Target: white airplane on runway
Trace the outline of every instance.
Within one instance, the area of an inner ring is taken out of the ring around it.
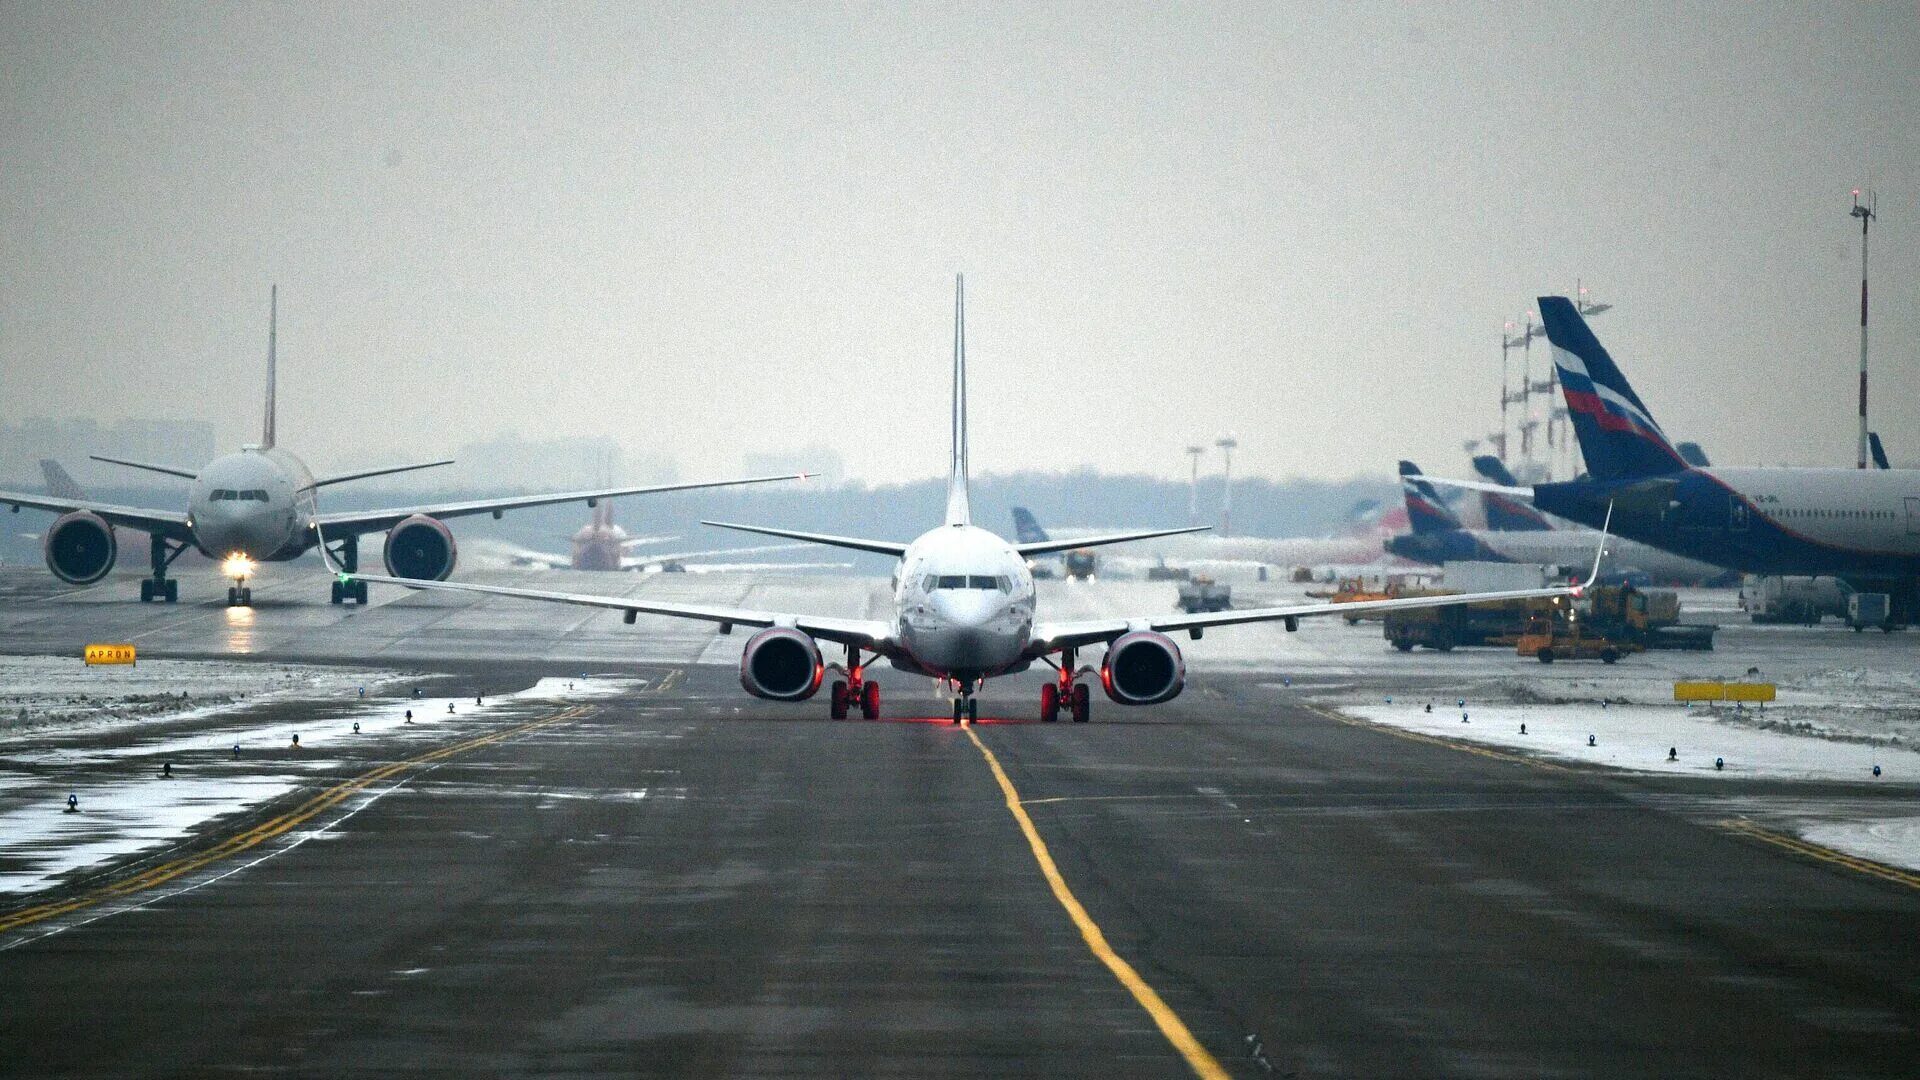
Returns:
[[[300,458],[275,445],[275,387],[277,340],[277,287],[272,291],[263,440],[196,470],[95,456],[96,460],[188,479],[191,483],[185,512],[129,507],[52,493],[46,496],[0,491],[0,504],[55,512],[61,515],[43,534],[47,567],[64,582],[90,585],[106,576],[117,557],[116,526],[149,533],[152,575],[141,583],[141,601],[177,601],[178,584],[165,571],[190,546],[219,561],[236,583],[228,588],[228,605],[251,604],[247,579],[258,562],[292,560],[319,544],[323,528],[340,564],[357,569],[359,536],[385,530],[384,562],[395,579],[445,579],[455,566],[456,546],[452,534],[439,519],[486,513],[497,518],[506,510],[581,501],[591,506],[613,497],[805,478],[805,473],[734,480],[600,489],[327,514],[317,512],[316,490],[342,482],[450,464],[447,459],[315,478]],[[331,602],[368,601],[365,581],[335,581]]]
[[[1024,671],[1037,661],[1053,668],[1058,676],[1041,688],[1040,719],[1054,722],[1064,707],[1076,723],[1090,718],[1090,690],[1083,677],[1097,677],[1109,698],[1122,706],[1167,702],[1181,692],[1185,677],[1184,658],[1169,634],[1184,631],[1197,640],[1207,628],[1278,620],[1291,632],[1303,617],[1440,606],[1492,600],[1578,596],[1590,583],[1549,588],[1346,603],[1322,603],[1200,614],[1159,614],[1058,623],[1037,620],[1035,587],[1027,559],[1053,552],[1197,531],[1205,527],[1106,534],[1015,544],[971,523],[969,508],[963,282],[957,279],[952,400],[952,456],[945,521],[908,544],[717,522],[706,524],[897,557],[892,618],[883,620],[854,619],[440,581],[429,582],[340,572],[339,580],[391,583],[414,588],[505,596],[622,611],[629,624],[642,612],[718,623],[723,634],[740,625],[760,628],[743,648],[739,677],[747,693],[780,702],[806,700],[820,689],[827,669],[818,642],[843,645],[847,658],[831,688],[830,716],[839,720],[856,706],[868,720],[879,716],[879,686],[865,674],[865,659],[884,658],[897,670],[946,680],[958,693],[952,710],[955,724],[977,717],[976,691],[986,678]],[[1098,644],[1106,647],[1100,668],[1077,669],[1077,650]]]

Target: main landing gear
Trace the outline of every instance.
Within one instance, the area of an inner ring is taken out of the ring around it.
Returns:
[[[1047,723],[1057,722],[1063,709],[1067,710],[1074,723],[1085,723],[1090,719],[1091,701],[1090,689],[1086,684],[1075,680],[1075,651],[1070,649],[1063,652],[1061,662],[1056,668],[1058,679],[1042,687],[1040,708],[1041,720]]]
[[[150,554],[152,569],[152,577],[142,580],[140,594],[143,603],[161,600],[167,603],[176,603],[178,598],[178,582],[166,577],[166,570],[171,564],[187,547],[185,543],[171,544],[158,534],[150,536]]]
[[[850,709],[858,708],[863,719],[872,720],[880,718],[880,688],[878,683],[865,678],[858,650],[849,645],[846,668],[848,679],[834,681],[830,690],[830,718],[837,720],[847,719]],[[364,590],[365,582],[357,582]]]
[[[364,607],[368,602],[368,584],[363,580],[340,581],[336,578],[331,584],[330,603],[339,605],[351,600]],[[342,570],[350,574],[358,571],[358,535],[350,535],[329,543],[329,550]]]

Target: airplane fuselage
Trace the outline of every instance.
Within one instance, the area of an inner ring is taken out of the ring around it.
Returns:
[[[913,540],[902,557],[895,586],[895,620],[897,640],[907,656],[893,658],[894,666],[918,673],[968,682],[1018,669],[1023,663],[1034,625],[1035,589],[1030,569],[1011,544],[990,531],[970,525],[944,525]]]
[[[1535,486],[1535,504],[1550,513],[1597,527],[1604,518],[1609,500],[1614,502],[1613,530],[1622,535],[1691,557],[1750,573],[1905,578],[1920,576],[1920,470],[1864,470],[1835,468],[1715,467],[1626,482],[1579,481]]]
[[[284,449],[251,447],[220,457],[198,472],[189,488],[188,523],[197,549],[216,560],[238,555],[256,562],[283,561],[297,557],[313,545],[310,524],[316,512],[313,475],[299,458]]]

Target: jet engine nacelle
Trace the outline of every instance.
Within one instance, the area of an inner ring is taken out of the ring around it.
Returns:
[[[808,635],[792,628],[772,627],[757,632],[746,644],[741,655],[740,679],[744,690],[757,697],[782,701],[800,701],[811,697],[820,687],[824,673],[824,666],[818,646]]]
[[[1176,697],[1183,690],[1185,673],[1183,656],[1176,643],[1163,634],[1147,631],[1135,631],[1121,636],[1109,646],[1100,672],[1102,685],[1110,700],[1122,705],[1145,705],[1161,703]]]
[[[383,551],[386,568],[391,576],[427,580],[445,580],[453,571],[456,561],[456,546],[452,534],[444,524],[432,517],[417,514],[398,523],[388,532]]]
[[[65,514],[58,518],[44,534],[43,549],[46,564],[56,577],[71,584],[90,584],[103,578],[114,566],[117,556],[117,543],[113,526],[94,513],[81,511]]]

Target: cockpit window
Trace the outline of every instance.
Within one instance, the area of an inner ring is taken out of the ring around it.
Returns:
[[[252,489],[243,493],[243,498],[253,501],[268,502],[268,492],[264,489]]]
[[[963,575],[942,575],[937,578],[935,587],[941,589],[962,589],[967,587],[967,578]]]
[[[974,575],[968,578],[969,587],[973,589],[988,590],[996,590],[1000,588],[999,583],[1000,579],[994,576]]]
[[[237,492],[230,489],[215,489],[211,494],[211,501],[227,501],[237,499]]]
[[[947,589],[993,590],[1003,592],[1012,592],[1012,579],[1005,576],[973,575],[938,575],[925,577],[923,584],[926,590]]]

